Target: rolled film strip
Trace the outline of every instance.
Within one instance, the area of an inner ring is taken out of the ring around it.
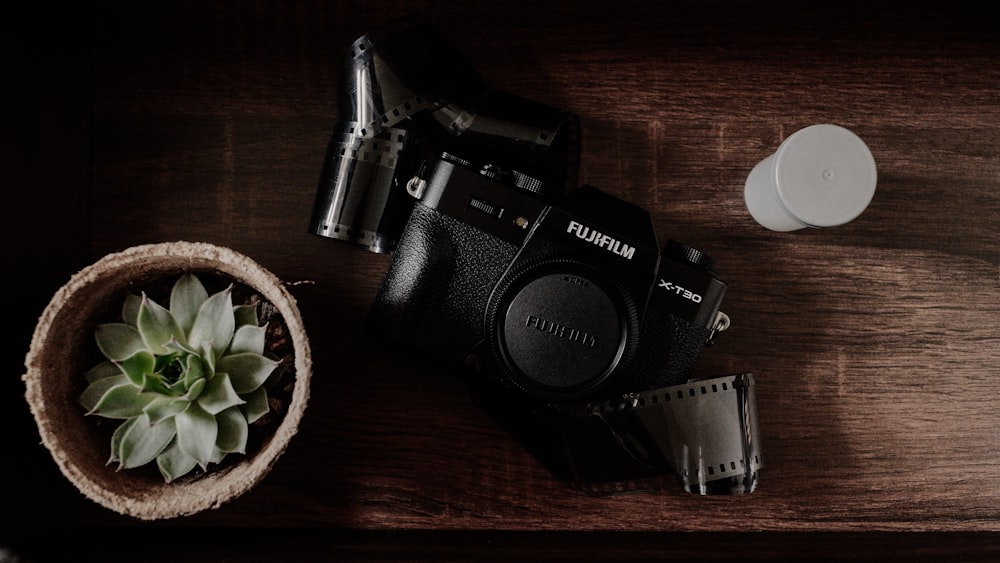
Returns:
[[[443,100],[432,102],[419,95],[414,96],[379,114],[364,120],[362,125],[356,129],[359,137],[372,137],[380,135],[383,129],[393,127],[425,110],[429,110],[434,120],[454,138],[468,131],[529,142],[534,146],[543,149],[550,146],[558,133],[558,129],[531,124],[516,124],[500,120],[454,103],[447,103]]]
[[[408,133],[405,129],[388,127],[375,130],[366,129],[356,122],[340,122],[339,127],[339,141],[335,141],[338,148],[332,151],[333,156],[343,159],[351,159],[384,167],[395,168],[398,159],[406,145]]]
[[[756,488],[763,463],[759,437],[753,374],[744,373],[696,381],[626,396],[623,401],[591,406],[591,413],[603,421],[624,453],[641,465],[655,465],[655,460],[665,460],[680,478],[686,491],[699,494],[735,494],[750,493]],[[648,477],[632,480],[605,482],[582,482],[578,485],[595,493],[605,493],[662,486],[661,479]]]
[[[361,36],[351,46],[346,78],[354,83],[354,95],[349,101],[353,106],[354,120],[359,123],[359,136],[377,136],[382,128],[392,127],[426,110],[441,129],[456,137],[468,131],[529,142],[540,149],[550,146],[558,131],[549,124],[530,122],[525,123],[492,115],[497,109],[488,107],[490,95],[500,94],[491,91],[441,31],[426,16],[412,16],[390,21],[382,28]],[[414,51],[427,52],[421,57],[408,60],[407,45]],[[404,45],[409,38],[420,44]]]
[[[585,405],[521,409],[491,398],[497,395],[487,390],[479,400],[489,413],[549,470],[579,491],[596,496],[602,496],[675,487],[680,483],[685,491],[695,494],[746,494],[756,489],[763,462],[758,427],[753,375],[745,373],[681,384],[624,396],[621,400]]]
[[[469,129],[476,117],[474,113],[455,104],[445,104],[433,112],[433,118],[445,129],[449,131],[452,136],[456,137]]]
[[[382,128],[376,132],[366,131],[356,122],[342,122],[331,140],[325,166],[331,173],[323,176],[330,184],[320,191],[328,200],[316,207],[317,213],[313,220],[313,231],[324,236],[353,242],[366,246],[377,252],[387,252],[393,241],[385,240],[380,227],[389,198],[393,193],[392,186],[402,154],[408,143],[408,131],[397,128]]]
[[[504,157],[502,162],[480,162],[510,168],[516,187],[540,194],[549,185],[559,186],[562,192],[574,188],[579,158],[579,128],[576,116],[529,100],[491,90],[431,19],[420,16],[396,19],[354,41],[343,69],[339,108],[340,118],[328,148],[310,227],[312,233],[361,244],[376,252],[391,252],[402,231],[413,202],[401,188],[450,147],[460,147],[487,159]],[[551,150],[556,139],[565,139],[571,153],[559,170],[558,181],[540,181],[538,175],[555,176],[552,171],[562,151]],[[531,161],[533,169],[521,170],[521,164]]]
[[[356,129],[356,136],[364,138],[374,138],[382,135],[386,129],[390,129],[407,119],[420,112],[433,106],[432,104],[420,96],[415,95],[411,98],[402,102],[398,105],[368,119]],[[355,125],[359,122],[349,122]]]
[[[379,129],[394,126],[422,111],[437,108],[455,99],[463,99],[487,90],[487,86],[440,29],[427,16],[417,15],[391,20],[378,29],[361,36],[350,45],[343,79],[354,84],[350,90],[354,95],[342,101],[342,111],[345,104],[353,106],[349,112],[361,125],[362,136],[377,135]],[[466,115],[458,123],[472,119]]]

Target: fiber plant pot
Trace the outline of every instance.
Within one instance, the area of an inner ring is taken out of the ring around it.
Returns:
[[[25,361],[26,397],[43,441],[63,474],[88,498],[113,511],[144,520],[175,518],[213,509],[247,492],[266,476],[295,435],[308,400],[312,355],[297,303],[280,280],[251,259],[230,249],[206,243],[181,241],[137,246],[106,256],[77,273],[57,291],[39,319]],[[119,315],[126,295],[157,291],[187,272],[205,277],[217,285],[232,284],[234,304],[237,298],[255,300],[267,327],[266,345],[273,356],[281,360],[283,371],[278,391],[269,394],[267,412],[251,428],[244,453],[228,454],[221,462],[168,482],[153,466],[121,469],[109,461],[112,427],[87,413],[79,400],[88,383],[83,375],[101,358],[95,339],[95,328]]]

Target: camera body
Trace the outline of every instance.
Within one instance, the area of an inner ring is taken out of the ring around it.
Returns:
[[[719,309],[728,286],[718,278],[711,257],[673,239],[661,248],[647,211],[591,186],[576,186],[579,140],[577,115],[488,88],[429,19],[418,17],[394,21],[354,42],[344,70],[340,120],[328,148],[310,227],[311,233],[357,243],[393,256],[366,323],[369,336],[390,346],[427,357],[466,377],[476,401],[556,475],[591,493],[658,488],[670,474],[680,476],[686,491],[701,493],[749,493],[756,488],[761,460],[752,374],[743,373],[705,380],[692,378],[700,352],[730,321]]]
[[[445,153],[429,175],[425,191],[413,209],[369,317],[369,329],[378,337],[453,365],[464,364],[473,368],[495,390],[510,396],[508,400],[564,403],[618,396],[681,383],[690,378],[694,363],[716,328],[726,284],[715,276],[709,256],[671,240],[660,252],[648,212],[590,186],[582,186],[553,206],[503,180],[493,165],[480,165]]]

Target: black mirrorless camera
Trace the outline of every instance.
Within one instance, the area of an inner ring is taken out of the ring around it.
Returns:
[[[745,373],[704,380],[691,379],[698,354],[729,321],[719,309],[726,289],[707,254],[673,240],[660,249],[648,212],[590,186],[576,187],[579,139],[576,115],[489,88],[430,19],[417,16],[397,20],[356,40],[344,70],[337,127],[330,142],[310,226],[311,233],[365,245],[375,252],[392,253],[392,260],[369,317],[368,328],[376,338],[466,372],[477,402],[555,474],[585,491],[598,494],[657,488],[679,476],[686,491],[701,493],[748,493],[755,489],[762,464],[752,375]]]

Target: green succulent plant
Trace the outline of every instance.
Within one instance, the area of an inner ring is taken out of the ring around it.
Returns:
[[[88,385],[78,399],[88,414],[122,421],[112,433],[110,463],[118,462],[119,470],[143,466],[154,461],[167,483],[187,474],[198,467],[205,471],[210,463],[218,463],[229,454],[246,454],[249,426],[269,412],[265,382],[278,372],[280,362],[265,355],[265,326],[259,326],[256,305],[233,305],[232,285],[210,296],[196,275],[186,272],[173,284],[167,309],[145,295],[128,295],[122,309],[122,322],[99,324],[95,332],[96,345],[106,358],[86,373]]]

